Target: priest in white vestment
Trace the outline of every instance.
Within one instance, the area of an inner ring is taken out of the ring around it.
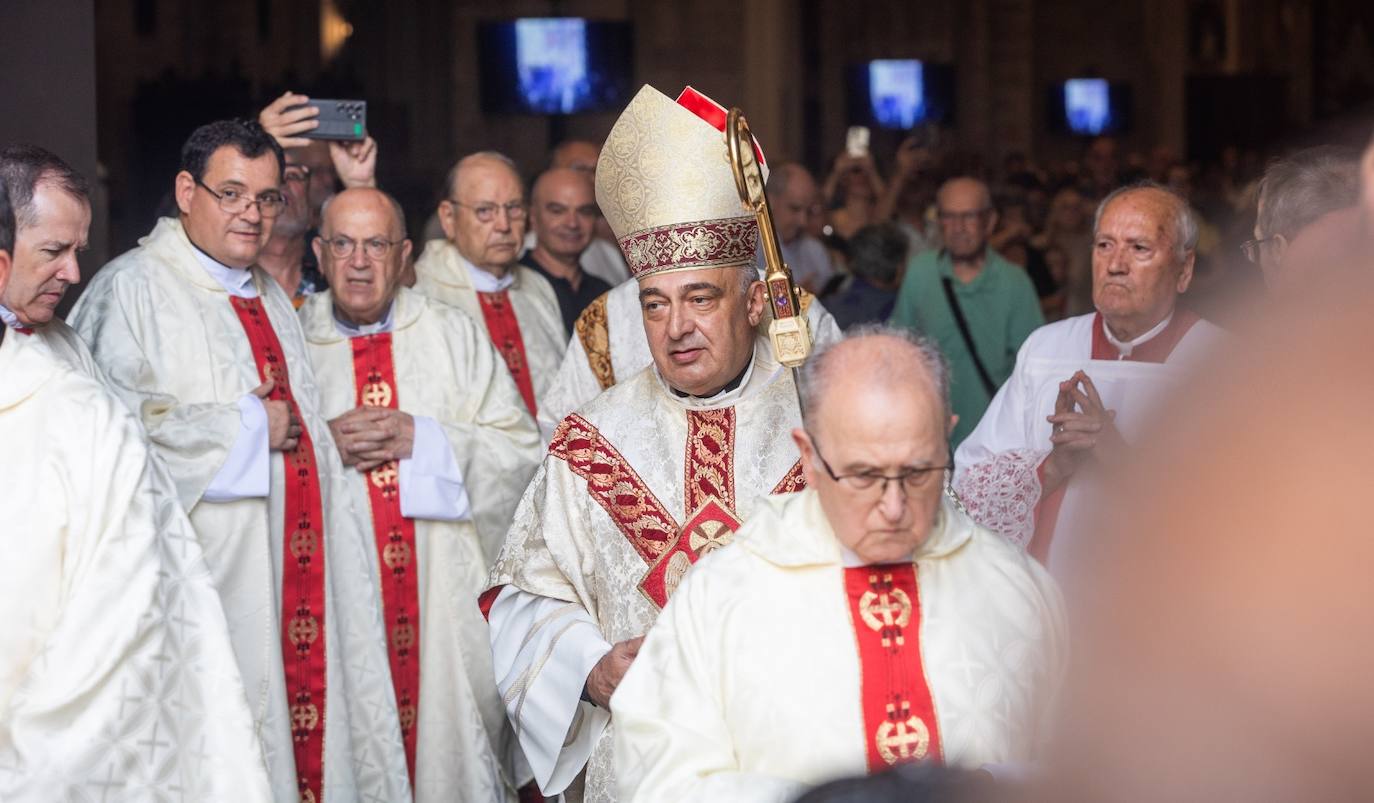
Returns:
[[[439,206],[439,216],[446,240],[431,240],[415,263],[416,290],[463,310],[483,327],[502,356],[531,415],[536,415],[563,357],[566,346],[566,333],[555,292],[546,279],[518,262],[523,247],[528,209],[520,177],[509,158],[494,152],[479,152],[463,158],[450,171],[446,184],[449,195]]]
[[[622,801],[788,802],[814,783],[887,769],[898,762],[925,761],[973,768],[1030,762],[1037,757],[1064,658],[1064,623],[1058,591],[1047,572],[1020,549],[971,521],[943,491],[951,430],[947,370],[936,346],[896,330],[876,328],[814,353],[803,369],[804,428],[794,430],[808,489],[769,499],[746,520],[732,544],[707,557],[688,575],[650,632],[611,701],[615,727],[615,767]]]
[[[786,433],[800,421],[795,384],[755,329],[766,313],[764,289],[753,266],[758,224],[739,202],[720,129],[646,85],[612,128],[597,171],[597,201],[619,237],[638,281],[643,323],[654,364],[618,383],[559,426],[542,466],[524,497],[481,602],[489,618],[497,679],[522,749],[544,794],[591,801],[615,800],[608,699],[659,611],[697,558],[728,542],[740,520],[758,508],[764,495],[801,487],[797,449]],[[693,248],[674,247],[686,231],[693,234]]]
[[[475,603],[520,497],[542,456],[538,433],[501,359],[479,325],[462,312],[400,285],[411,250],[399,205],[385,193],[369,189],[349,189],[329,200],[314,247],[331,290],[311,296],[299,311],[321,391],[323,415],[329,419],[348,472],[354,503],[371,515],[393,680],[416,801],[494,801],[515,798],[511,759],[513,738],[496,688],[486,624]]]
[[[102,378],[85,343],[55,312],[69,287],[81,280],[77,255],[87,247],[91,213],[88,182],[57,155],[33,145],[13,145],[0,149],[0,178],[11,200],[16,225],[11,274],[4,292],[0,294],[0,323],[28,338],[45,342],[51,351],[75,368],[96,378]]]
[[[1096,464],[1116,458],[1138,433],[1155,401],[1182,377],[1182,370],[1225,337],[1219,330],[1176,302],[1192,280],[1197,224],[1185,200],[1163,187],[1146,184],[1122,188],[1101,201],[1095,220],[1092,258],[1095,313],[1059,321],[1036,330],[1021,347],[1012,375],[997,393],[980,423],[955,453],[955,489],[975,519],[1026,547],[1062,581],[1074,570],[1075,545],[1097,536],[1081,526],[1083,505],[1094,494]]]
[[[183,167],[174,184],[180,218],[163,218],[141,245],[98,271],[72,314],[72,323],[92,347],[96,360],[128,407],[137,413],[169,472],[202,543],[226,612],[244,684],[265,749],[275,798],[322,801],[402,799],[410,794],[386,652],[373,547],[344,484],[344,471],[320,406],[318,389],[294,308],[279,286],[253,263],[283,205],[281,148],[255,123],[222,121],[197,128],[183,149]]]
[[[228,626],[196,535],[156,468],[138,423],[103,386],[50,348],[47,341],[0,326],[0,434],[9,457],[0,464],[6,526],[0,536],[7,559],[0,564],[0,615],[8,625],[0,631],[0,800],[19,801],[86,799],[137,801],[187,795],[200,799],[271,800],[266,768],[231,645]],[[10,277],[15,228],[4,184],[0,182],[0,293]]]
[[[539,422],[544,432],[551,432],[566,415],[579,409],[617,381],[633,376],[651,365],[653,360],[642,324],[638,281],[633,279],[615,287],[595,300],[578,317],[566,352],[539,411]],[[833,318],[812,295],[802,290],[798,295],[816,345],[824,345],[838,340],[840,331]],[[760,326],[760,333],[765,335],[770,318],[766,316]]]

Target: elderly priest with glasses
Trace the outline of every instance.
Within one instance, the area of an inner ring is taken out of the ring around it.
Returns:
[[[139,246],[99,270],[72,313],[72,324],[88,343],[117,395],[140,418],[199,535],[229,622],[233,646],[265,750],[274,798],[281,800],[402,799],[409,797],[405,759],[387,667],[387,655],[370,542],[348,496],[342,463],[321,410],[320,396],[292,301],[255,262],[285,204],[282,192],[284,159],[279,145],[256,123],[225,119],[196,128],[182,149],[182,168],[174,180],[178,217],[161,219]]]
[[[531,415],[536,415],[565,354],[567,334],[553,286],[538,272],[519,263],[527,224],[528,208],[521,179],[512,160],[496,151],[483,151],[463,157],[450,169],[445,185],[448,196],[439,204],[438,215],[446,238],[431,240],[415,263],[416,291],[463,310],[483,327],[502,356]]]
[[[935,347],[896,330],[866,329],[813,356],[802,371],[803,427],[793,430],[808,489],[768,499],[743,523],[732,544],[703,559],[684,580],[649,634],[611,701],[619,793],[623,801],[789,801],[810,785],[838,777],[884,770],[900,762],[923,761],[970,767],[1033,760],[1063,659],[1063,623],[1058,591],[1047,573],[1021,550],[973,522],[943,491],[951,426],[946,369]]]

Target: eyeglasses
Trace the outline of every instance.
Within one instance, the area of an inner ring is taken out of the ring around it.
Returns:
[[[940,221],[945,223],[968,224],[972,224],[980,222],[991,210],[989,209],[982,209],[977,211],[965,212],[954,212],[938,211],[937,216]]]
[[[1260,246],[1264,243],[1269,242],[1277,238],[1279,235],[1266,238],[1248,240],[1240,244],[1239,248],[1249,262],[1256,263],[1260,262],[1261,250]]]
[[[813,449],[822,467],[831,478],[855,493],[876,499],[885,495],[889,482],[897,482],[904,495],[908,495],[930,487],[944,471],[951,467],[947,465],[909,469],[895,475],[887,475],[876,472],[868,472],[844,475],[837,475],[822,455],[815,440],[808,435]]]
[[[363,252],[368,259],[375,260],[381,260],[385,258],[393,246],[402,243],[404,239],[392,241],[381,238],[370,238],[362,242]],[[352,256],[356,248],[358,242],[351,238],[343,237],[337,237],[326,240],[331,254],[335,259],[346,259]]]
[[[196,184],[217,199],[220,210],[227,214],[239,215],[244,213],[255,204],[263,218],[274,218],[282,212],[286,203],[285,199],[280,193],[272,191],[262,193],[255,198],[231,188],[217,192],[206,185],[199,179],[195,179]]]
[[[283,174],[284,181],[303,183],[308,182],[312,174],[310,167],[302,164],[286,165]]]
[[[452,198],[447,201],[456,206],[471,209],[478,222],[487,223],[494,221],[499,210],[504,210],[508,221],[516,221],[523,220],[526,216],[528,210],[524,201],[515,201],[502,205],[491,203],[485,203],[474,205],[465,204]]]

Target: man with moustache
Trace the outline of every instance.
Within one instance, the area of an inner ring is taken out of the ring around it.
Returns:
[[[0,177],[11,199],[16,225],[11,278],[0,298],[0,322],[22,336],[44,341],[50,349],[74,367],[94,377],[100,376],[89,349],[74,330],[56,316],[56,309],[68,288],[81,280],[78,256],[87,246],[91,214],[88,182],[57,155],[33,145],[12,145],[0,150]]]
[[[439,205],[439,216],[446,239],[429,241],[415,265],[417,291],[461,309],[482,324],[504,360],[531,415],[535,415],[563,357],[567,340],[556,296],[550,284],[539,273],[518,263],[528,210],[521,182],[513,162],[502,154],[490,151],[474,153],[458,161],[450,171],[445,184],[448,195]]]
[[[579,260],[593,239],[596,220],[601,216],[595,200],[592,178],[587,172],[569,168],[553,168],[540,175],[534,183],[531,193],[530,221],[536,244],[519,262],[538,272],[553,286],[568,335],[572,334],[574,323],[586,306],[612,287],[606,282],[582,270]]]
[[[354,504],[370,515],[392,676],[416,801],[511,799],[513,739],[494,682],[486,625],[474,604],[521,495],[541,456],[539,435],[504,365],[480,326],[460,311],[401,285],[411,248],[399,203],[378,189],[343,190],[326,204],[320,234],[312,244],[332,288],[311,297],[299,311],[327,416],[348,475]]]
[[[972,177],[956,177],[945,182],[937,193],[938,219],[944,248],[915,254],[909,262],[890,322],[934,338],[950,362],[952,406],[958,421],[950,438],[954,448],[974,429],[998,388],[1011,373],[1017,350],[1033,330],[1045,323],[1034,287],[1026,272],[1003,258],[987,244],[998,220],[987,184]]]
[[[1028,338],[1017,356],[1015,369],[976,428],[955,453],[955,487],[976,520],[1024,545],[1061,580],[1077,570],[1075,559],[1094,535],[1081,527],[1083,506],[1097,493],[1097,465],[1119,460],[1139,431],[1154,400],[1167,390],[1181,369],[1217,345],[1222,332],[1177,303],[1192,281],[1198,227],[1186,200],[1164,187],[1148,182],[1117,189],[1100,202],[1095,216],[1092,265],[1095,312],[1043,326]]]
[[[653,354],[653,365],[629,377],[559,424],[542,466],[524,497],[480,603],[489,620],[497,681],[525,755],[544,794],[565,794],[572,800],[605,801],[615,798],[607,702],[658,612],[697,559],[729,541],[741,518],[757,508],[764,494],[798,489],[803,483],[796,447],[786,434],[800,422],[795,385],[756,329],[766,314],[765,290],[754,267],[758,224],[740,203],[720,129],[647,85],[638,93],[611,130],[597,174],[597,197],[636,274],[643,334]],[[678,247],[685,232],[692,233],[693,248]]]
[[[196,128],[182,149],[182,169],[174,180],[179,217],[162,219],[140,245],[99,271],[73,312],[72,320],[125,404],[138,415],[169,472],[204,547],[230,624],[236,654],[266,751],[274,797],[320,801],[337,795],[399,799],[409,794],[395,702],[388,680],[387,655],[369,544],[343,484],[343,470],[321,407],[300,327],[288,297],[254,262],[285,202],[281,194],[283,155],[275,141],[255,122],[224,120]]]

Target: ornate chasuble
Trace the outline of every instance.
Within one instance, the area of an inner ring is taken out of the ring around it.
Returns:
[[[926,677],[921,650],[921,605],[914,564],[904,563],[845,568],[844,575],[846,594],[858,648],[861,682],[861,695],[868,770],[874,774],[900,762],[928,760],[942,763],[943,753],[932,693]]]
[[[729,407],[712,410],[686,410],[688,429],[684,466],[684,524],[680,525],[618,450],[588,421],[573,413],[557,428],[548,453],[564,461],[575,474],[587,481],[589,494],[603,508],[649,568],[638,586],[641,592],[658,610],[664,606],[692,565],[704,555],[730,542],[741,523],[735,511],[734,447],[735,443],[735,408]],[[805,487],[798,461],[769,493],[787,493]]]
[[[484,320],[493,343],[504,360],[531,415],[535,415],[537,410],[529,364],[518,320],[510,303],[508,291],[503,290],[495,293],[477,292]]]
[[[420,609],[416,565],[417,555],[415,521],[402,516],[398,481],[399,469],[396,461],[388,461],[369,472],[367,486],[376,547],[381,571],[381,594],[391,672],[408,768],[412,782],[415,778],[418,698],[420,689]],[[388,332],[355,337],[350,340],[358,405],[399,409],[399,403],[392,351],[392,335]]]
[[[303,423],[296,450],[281,455],[286,479],[284,505],[286,551],[282,570],[282,651],[300,798],[303,803],[313,803],[322,799],[326,686],[325,635],[325,539],[319,478],[312,441],[291,391],[287,366],[281,346],[259,298],[233,298],[229,299],[249,340],[261,380],[276,382],[267,400],[287,402],[293,416]]]

